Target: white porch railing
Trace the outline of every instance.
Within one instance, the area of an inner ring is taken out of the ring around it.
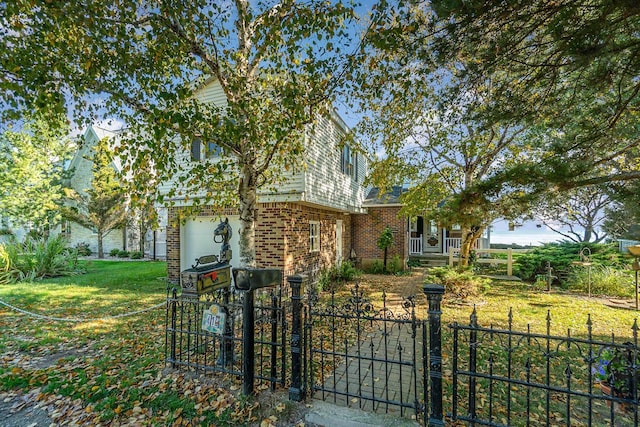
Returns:
[[[462,240],[461,238],[445,238],[444,252],[442,253],[448,254],[452,250],[457,250],[461,248],[461,244]],[[479,238],[474,244],[473,249],[475,250],[484,249],[488,249],[489,247],[488,243],[486,238]]]
[[[411,255],[422,254],[423,249],[422,236],[415,238],[411,237],[410,240],[410,253]]]

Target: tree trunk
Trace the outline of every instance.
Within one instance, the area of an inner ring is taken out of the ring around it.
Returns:
[[[255,214],[257,202],[257,196],[256,179],[251,165],[244,165],[243,167],[238,190],[240,202],[240,220],[241,224],[240,237],[240,267],[256,267],[255,252]]]
[[[458,268],[460,271],[469,266],[469,258],[477,240],[480,238],[484,229],[483,227],[462,227],[462,239],[460,253],[460,258]]]
[[[389,248],[385,247],[384,251],[384,255],[383,272],[386,273],[387,271],[387,265],[388,249]]]
[[[98,257],[99,259],[103,259],[104,258],[103,243],[103,234],[101,230],[98,230],[97,234],[98,246]]]

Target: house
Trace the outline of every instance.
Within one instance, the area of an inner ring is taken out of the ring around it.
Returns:
[[[402,186],[394,186],[388,192],[381,194],[378,188],[371,188],[362,204],[368,214],[356,217],[354,225],[356,230],[363,230],[355,233],[354,246],[359,260],[365,268],[381,258],[381,250],[377,248],[377,240],[386,226],[390,227],[394,235],[394,244],[389,250],[389,257],[398,256],[405,261],[410,257],[433,256],[448,256],[449,252],[461,247],[462,238],[460,227],[454,226],[450,228],[441,227],[434,221],[424,216],[419,216],[412,218],[400,215],[402,204],[399,197],[407,189]],[[490,232],[487,228],[481,239],[476,242],[476,249],[489,249]]]
[[[348,145],[343,145],[343,137],[350,131],[337,113],[333,112],[326,117],[322,117],[306,131],[305,169],[287,172],[285,183],[278,186],[277,191],[261,190],[258,195],[256,234],[256,262],[258,267],[282,268],[285,275],[296,273],[317,274],[320,270],[348,257],[353,248],[354,218],[365,213],[363,204],[366,193],[363,185],[369,163],[366,157]],[[168,208],[167,247],[168,275],[171,282],[178,283],[181,271],[192,266],[200,255],[219,254],[220,246],[213,242],[213,230],[220,218],[211,207],[206,207],[194,218],[190,218],[181,223],[178,219],[187,202],[183,199],[173,199],[174,206]],[[201,100],[223,105],[227,101],[218,81],[212,80],[197,92],[196,96]],[[238,212],[229,208],[224,214],[229,220],[234,231],[231,243],[232,254],[239,254],[238,231],[240,227]],[[200,141],[196,141],[190,153],[186,151],[178,161],[210,161],[196,154],[205,151]],[[236,267],[240,256],[234,255],[231,264]]]
[[[118,132],[111,131],[95,126],[89,126],[82,136],[82,142],[67,168],[70,174],[64,185],[80,193],[84,193],[92,187],[93,173],[92,149],[100,140],[107,138],[117,143]],[[64,235],[69,240],[69,246],[87,245],[93,254],[98,253],[97,233],[93,230],[70,220],[63,220],[57,227],[53,229],[51,233]],[[106,255],[113,249],[127,251],[134,251],[140,248],[140,237],[139,228],[133,223],[126,227],[108,232],[103,237],[103,250]],[[121,165],[119,159],[115,158],[111,164],[117,172],[121,172]]]

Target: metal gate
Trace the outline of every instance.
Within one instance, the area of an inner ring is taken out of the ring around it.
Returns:
[[[247,292],[236,291],[226,288],[197,297],[185,297],[177,294],[177,289],[171,290],[167,298],[165,361],[172,368],[184,368],[206,373],[216,372],[244,378],[245,389],[252,387],[254,380],[268,383],[271,389],[285,385],[287,366],[287,324],[282,305],[282,285],[271,289]],[[225,315],[220,333],[210,332],[203,323],[204,314],[214,306]],[[252,316],[248,316],[246,305],[248,296],[255,302],[251,311]],[[252,357],[247,357],[247,344],[251,344]],[[244,337],[250,330],[253,336],[245,341]],[[244,325],[249,318],[253,326]],[[249,364],[248,360],[253,360],[253,364]]]
[[[427,320],[417,319],[415,297],[411,296],[391,302],[383,291],[381,304],[374,305],[364,294],[357,283],[346,294],[333,292],[328,297],[320,298],[316,292],[308,292],[304,316],[303,375],[306,389],[312,397],[368,411],[387,413],[415,419],[423,424],[427,423],[428,358],[425,352],[428,334]]]

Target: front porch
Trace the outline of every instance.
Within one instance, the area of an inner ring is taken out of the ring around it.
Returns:
[[[409,242],[409,254],[412,256],[417,256],[429,254],[439,253],[447,255],[452,251],[455,251],[461,248],[462,239],[449,237],[445,238],[439,251],[433,251],[431,247],[426,252],[424,249],[424,236],[421,235],[417,237],[410,237]],[[490,247],[488,238],[479,238],[474,245],[474,250],[487,249]]]
[[[455,225],[450,229],[439,227],[434,221],[419,216],[409,223],[409,256],[416,256],[434,254],[442,254],[446,255],[461,248],[462,239],[460,227]],[[481,237],[475,242],[473,250],[490,249],[490,238],[489,229],[487,228]]]

